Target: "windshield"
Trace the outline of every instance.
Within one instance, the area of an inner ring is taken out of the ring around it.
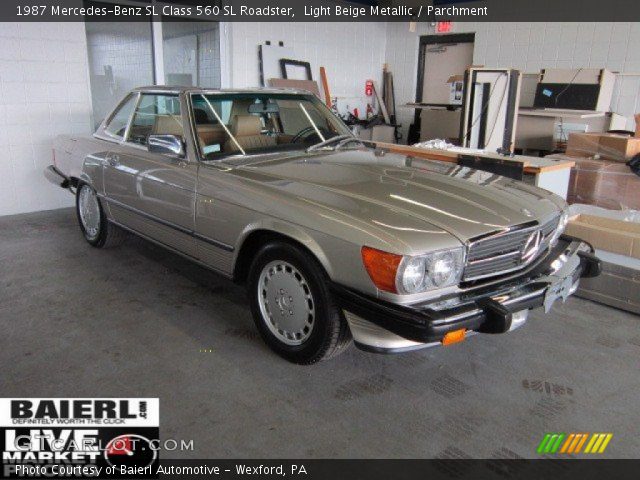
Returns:
[[[304,150],[309,147],[336,137],[352,136],[349,130],[319,99],[312,95],[272,94],[264,93],[246,94],[207,94],[193,93],[191,98],[198,139],[202,153],[206,159],[213,159],[230,154],[251,154],[284,150]]]

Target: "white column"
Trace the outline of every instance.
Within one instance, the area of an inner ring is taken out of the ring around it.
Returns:
[[[219,55],[220,61],[221,83],[221,88],[232,88],[232,80],[231,37],[231,32],[232,26],[231,22],[219,22],[219,42],[220,50]]]
[[[166,84],[164,67],[163,44],[163,35],[162,31],[163,25],[161,19],[156,19],[152,21],[152,36],[154,59],[154,63],[155,83],[158,85],[162,85]],[[156,0],[153,0],[153,4],[156,5]]]

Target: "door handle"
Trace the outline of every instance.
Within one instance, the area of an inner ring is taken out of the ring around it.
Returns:
[[[118,155],[114,155],[109,155],[107,158],[107,162],[112,166],[116,166],[118,165],[120,160]]]

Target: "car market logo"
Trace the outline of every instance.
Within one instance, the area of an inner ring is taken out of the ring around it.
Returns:
[[[42,477],[64,477],[89,478],[107,475],[111,478],[118,478],[120,473],[140,472],[140,475],[128,475],[128,478],[157,478],[154,467],[158,464],[159,420],[159,402],[157,398],[130,399],[109,398],[105,399],[53,399],[29,398],[25,399],[0,399],[0,450],[2,454],[2,474],[7,478]]]
[[[537,449],[537,454],[600,454],[604,453],[613,436],[613,433],[568,433],[547,433],[540,443]]]
[[[141,435],[133,434],[125,434],[113,438],[109,443],[104,453],[104,458],[109,465],[115,467],[125,466],[129,467],[134,466],[144,468],[154,464],[157,457],[157,450],[154,446],[152,440]]]

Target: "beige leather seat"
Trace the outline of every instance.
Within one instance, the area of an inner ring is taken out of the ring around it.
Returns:
[[[180,117],[168,115],[160,115],[156,117],[152,132],[154,134],[158,134],[175,135],[180,136],[184,139],[184,131]],[[197,126],[198,138],[201,148],[203,149],[208,145],[217,144],[222,144],[227,136],[221,125],[203,125]]]
[[[218,144],[223,145],[228,137],[222,125],[218,124],[206,124],[202,125],[197,125],[196,128],[201,145],[205,146]]]
[[[152,130],[152,134],[161,135],[173,135],[180,136],[184,139],[184,130],[181,121],[180,117],[169,115],[158,115],[156,117],[154,125]]]
[[[185,140],[184,130],[181,121],[180,117],[168,115],[158,115],[155,120],[155,122],[152,130],[152,134],[163,135],[175,135],[180,137]],[[202,138],[198,138],[201,148],[204,148],[205,144]]]
[[[242,148],[246,150],[265,148],[276,145],[276,138],[271,136],[261,135],[262,125],[259,116],[249,115],[235,115],[232,119],[230,131]],[[235,152],[239,150],[234,141],[229,138],[225,144],[225,152]]]

